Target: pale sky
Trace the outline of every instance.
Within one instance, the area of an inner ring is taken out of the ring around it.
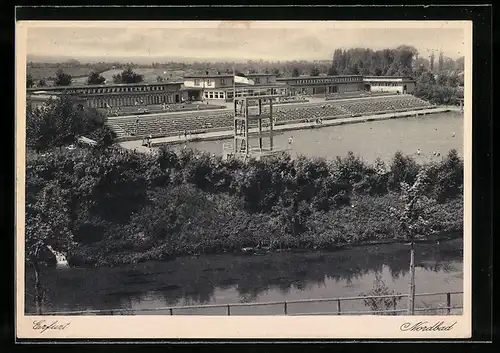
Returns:
[[[330,60],[336,48],[364,47],[374,49],[393,48],[404,44],[416,47],[420,55],[428,57],[432,49],[438,51],[442,50],[445,56],[456,58],[465,54],[464,30],[460,28],[341,28],[324,25],[330,22],[325,21],[300,28],[264,28],[244,23],[227,26],[221,25],[209,28],[184,28],[176,28],[112,27],[51,27],[29,28],[27,34],[27,47],[28,55],[46,56],[69,56],[81,61],[91,57],[113,58],[120,57],[124,59],[138,57],[151,57],[151,61],[172,58],[238,60]]]

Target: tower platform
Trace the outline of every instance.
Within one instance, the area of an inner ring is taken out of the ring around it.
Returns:
[[[224,144],[223,149],[223,155],[225,159],[230,158],[250,159],[251,158],[260,159],[288,151],[289,149],[275,146],[274,137],[276,134],[274,130],[273,107],[274,101],[281,95],[260,95],[252,96],[236,97],[234,101],[233,119],[234,117],[233,145]]]

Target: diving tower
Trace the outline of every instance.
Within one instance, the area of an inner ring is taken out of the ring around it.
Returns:
[[[251,96],[235,97],[234,102],[234,117],[233,144],[224,144],[224,158],[236,158],[245,159],[252,158],[259,159],[286,151],[287,149],[277,147],[274,140],[276,133],[274,129],[275,122],[273,118],[273,104],[275,99],[282,96],[278,95],[260,95],[256,96]]]

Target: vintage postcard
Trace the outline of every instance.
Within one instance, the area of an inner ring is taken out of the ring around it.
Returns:
[[[356,338],[467,338],[471,336],[471,258],[472,22],[462,21],[208,21],[120,22],[19,21],[16,26],[16,218],[16,332],[18,338],[54,339],[143,338],[351,339]]]

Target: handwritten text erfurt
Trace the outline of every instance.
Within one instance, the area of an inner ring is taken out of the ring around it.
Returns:
[[[70,324],[70,322],[64,323],[60,323],[57,320],[49,323],[45,320],[38,320],[33,321],[33,330],[40,331],[40,333],[44,333],[48,330],[63,330],[67,328]]]

